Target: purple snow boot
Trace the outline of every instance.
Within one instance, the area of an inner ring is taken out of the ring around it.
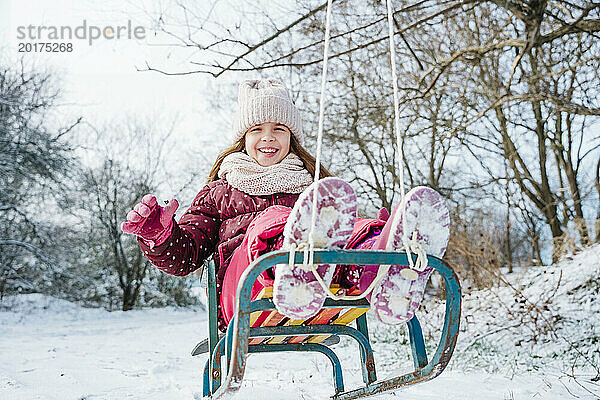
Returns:
[[[351,186],[344,181],[337,178],[330,177],[319,180],[318,191],[316,221],[313,237],[315,248],[344,248],[352,233],[357,214],[357,201],[355,193]],[[314,316],[322,307],[327,296],[324,290],[315,277],[312,271],[303,269],[301,265],[291,267],[287,264],[280,264],[275,267],[275,278],[273,290],[273,301],[278,311],[285,316],[295,319],[304,319]],[[313,203],[313,195],[317,184],[313,183],[300,195],[293,208],[284,228],[282,249],[290,249],[292,244],[308,243],[311,223]],[[335,272],[335,266],[325,265],[318,265],[317,271],[328,288]]]
[[[423,187],[416,187],[407,193],[403,201],[396,207],[387,221],[380,235],[373,245],[372,250],[385,250],[388,238],[392,234],[391,250],[401,250],[403,246],[403,229],[407,230],[407,238],[412,238],[415,231],[415,238],[427,254],[442,257],[446,249],[449,237],[449,212],[441,195],[431,188]],[[433,270],[430,266],[421,271],[415,270],[406,265],[395,265],[390,267],[388,274],[374,290],[371,294],[370,301],[379,320],[386,324],[395,325],[410,321],[422,301],[426,284]],[[360,279],[359,289],[364,291],[376,277],[379,266],[366,266]],[[394,232],[391,232],[394,217],[398,212],[400,220]]]

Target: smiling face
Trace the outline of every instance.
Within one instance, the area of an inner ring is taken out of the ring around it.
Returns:
[[[291,133],[289,129],[284,125],[271,122],[267,122],[262,124],[254,126],[247,131],[245,135],[245,149],[248,154],[262,166],[270,166],[278,163],[289,154]]]

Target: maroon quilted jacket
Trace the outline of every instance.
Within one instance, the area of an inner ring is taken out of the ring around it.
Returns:
[[[196,196],[190,207],[173,227],[171,236],[162,244],[151,249],[139,238],[138,244],[146,257],[161,270],[169,274],[180,276],[186,275],[201,267],[203,262],[212,254],[217,270],[217,295],[220,296],[221,286],[229,259],[236,247],[240,245],[250,223],[260,212],[273,205],[281,205],[292,207],[298,198],[298,194],[279,193],[274,195],[252,196],[234,188],[223,178],[205,186]]]

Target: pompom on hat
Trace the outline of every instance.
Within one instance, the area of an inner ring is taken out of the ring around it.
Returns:
[[[302,120],[299,111],[292,101],[289,93],[285,86],[277,80],[266,79],[264,80],[248,80],[243,82],[239,85],[238,98],[238,107],[234,121],[233,128],[233,137],[234,141],[241,139],[245,134],[249,128],[267,122],[279,123],[288,127],[293,135],[295,135],[299,142],[303,142]]]

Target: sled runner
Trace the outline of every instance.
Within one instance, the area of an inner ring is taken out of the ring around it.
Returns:
[[[292,351],[306,351],[319,352],[328,357],[332,364],[335,393],[331,399],[352,399],[370,396],[432,379],[442,372],[450,360],[458,336],[461,299],[461,291],[457,276],[449,265],[439,258],[428,256],[429,265],[440,273],[444,281],[446,290],[446,313],[439,344],[431,359],[427,355],[420,325],[415,316],[407,322],[414,367],[413,372],[393,378],[377,381],[374,358],[369,339],[366,315],[369,305],[365,299],[356,301],[327,299],[323,310],[316,316],[304,321],[290,320],[277,313],[272,300],[267,292],[254,301],[250,300],[251,289],[257,277],[264,271],[276,265],[289,262],[289,253],[285,251],[276,251],[261,256],[248,267],[240,281],[237,294],[236,312],[225,335],[219,339],[217,328],[217,302],[214,266],[208,265],[209,295],[209,316],[208,359],[204,368],[203,385],[203,395],[212,399],[226,398],[240,388],[243,379],[247,354],[252,353]],[[316,250],[314,254],[314,263],[370,265],[405,265],[409,262],[405,253],[378,251],[332,250]],[[345,390],[340,361],[325,340],[331,337],[345,335],[357,341],[361,356],[360,361],[364,383],[363,387]],[[303,260],[303,254],[295,254],[295,262],[300,264]],[[347,326],[355,320],[356,328]]]

